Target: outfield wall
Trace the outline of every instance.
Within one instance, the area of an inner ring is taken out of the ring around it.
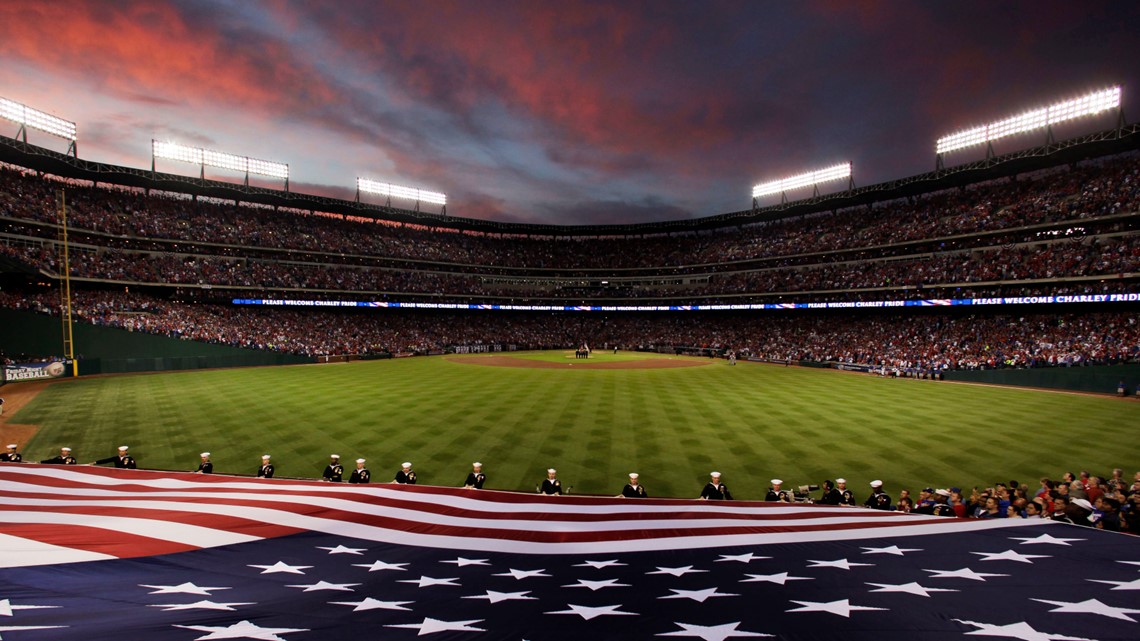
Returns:
[[[106,327],[76,322],[73,326],[74,349],[79,361],[80,374],[119,373],[294,364],[315,362],[314,358],[282,353],[245,349]],[[7,354],[59,355],[62,351],[62,331],[60,318],[26,311],[0,309],[0,350]]]
[[[1140,364],[1077,367],[1053,367],[1049,368],[949,371],[945,372],[945,380],[1029,387],[1048,388],[1111,394],[1116,394],[1120,380],[1124,381],[1128,396],[1133,396],[1140,381]]]

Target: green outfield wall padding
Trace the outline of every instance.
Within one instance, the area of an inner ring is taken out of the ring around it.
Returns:
[[[1111,394],[1116,394],[1120,381],[1124,381],[1128,396],[1133,396],[1140,381],[1140,364],[1077,367],[1054,367],[1050,368],[949,371],[945,373],[945,380],[1031,387],[1060,389]]]
[[[76,322],[73,326],[73,339],[76,356],[80,361],[80,374],[160,371],[310,363],[316,361],[309,357],[199,342]],[[62,356],[62,326],[59,318],[30,312],[0,308],[0,349],[6,354],[26,354],[46,356]]]

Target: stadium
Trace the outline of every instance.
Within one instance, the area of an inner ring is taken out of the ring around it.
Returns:
[[[285,163],[154,139],[147,158],[128,165],[82,158],[82,126],[23,102],[18,87],[3,88],[0,142],[0,439],[24,464],[1,466],[0,633],[18,640],[115,638],[115,613],[130,609],[125,638],[217,639],[396,638],[705,638],[768,636],[790,639],[957,638],[976,633],[1024,639],[1135,639],[1135,591],[1140,506],[1140,127],[1125,119],[1128,92],[1116,85],[1063,96],[1039,108],[1009,103],[987,123],[939,138],[930,171],[857,186],[858,167],[848,162],[757,184],[748,208],[688,218],[571,225],[465,216],[463,203],[439,193],[358,177],[352,198],[309,193]],[[938,599],[929,610],[896,605],[891,592]],[[328,484],[348,477],[356,460],[372,484]],[[976,609],[1007,597],[1006,610]],[[820,567],[863,576],[840,580]],[[706,617],[708,598],[726,606]],[[120,587],[100,589],[106,571]],[[559,497],[543,492],[557,476]],[[610,597],[624,587],[642,597]]]

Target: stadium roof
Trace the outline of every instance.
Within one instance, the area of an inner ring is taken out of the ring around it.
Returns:
[[[633,224],[565,226],[491,221],[437,214],[199,178],[83,160],[0,135],[0,162],[70,179],[81,180],[272,206],[371,218],[395,222],[495,234],[555,236],[609,236],[683,233],[737,226],[900,199],[1128,151],[1140,148],[1140,125],[1134,124],[914,176],[781,204],[699,218]]]

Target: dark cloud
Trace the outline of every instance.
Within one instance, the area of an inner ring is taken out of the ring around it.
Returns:
[[[388,178],[448,192],[454,215],[565,224],[656,220],[722,213],[747,207],[749,187],[757,182],[843,160],[855,162],[857,184],[870,184],[930,170],[936,137],[1033,105],[1115,82],[1135,87],[1140,79],[1140,3],[1044,1],[1006,3],[813,0],[809,2],[493,2],[343,0],[334,4],[290,0],[173,2],[169,0],[75,1],[0,4],[0,23],[18,25],[0,40],[0,63],[30,67],[64,85],[77,82],[133,111],[127,120],[93,115],[82,131],[105,123],[107,132],[135,125],[195,142],[225,136],[205,114],[258,128],[267,157],[280,140],[312,139],[303,155],[367,171],[382,166]],[[293,188],[339,194],[332,177],[296,177]],[[121,151],[110,132],[85,134],[84,148]],[[175,122],[167,113],[202,113],[201,120]],[[77,119],[96,100],[76,100]]]

